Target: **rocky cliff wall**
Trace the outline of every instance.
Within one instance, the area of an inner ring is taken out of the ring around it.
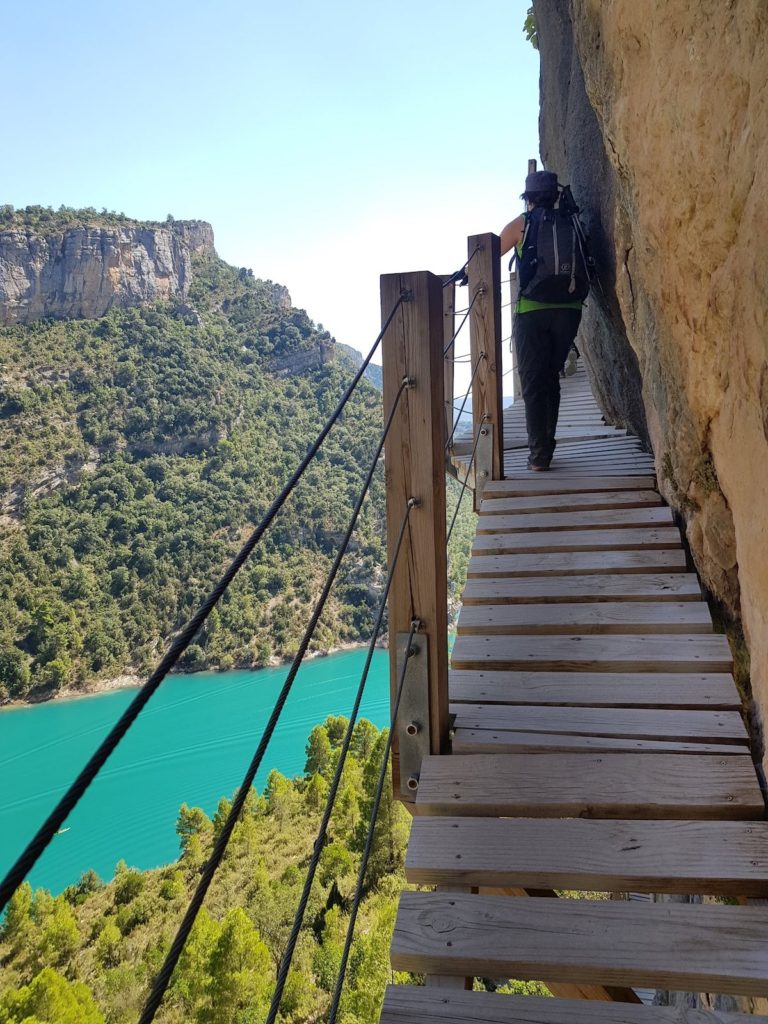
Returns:
[[[744,627],[758,721],[768,723],[768,274],[765,263],[768,232],[768,9],[763,0],[612,0],[534,0],[541,56],[541,150],[545,165],[573,184],[596,243],[605,295],[592,302],[583,341],[599,398],[613,420],[641,427],[643,409],[664,495],[684,519],[693,556],[708,589]]]
[[[166,227],[125,226],[105,227],[73,227],[42,234],[18,228],[0,232],[0,324],[24,323],[45,317],[97,318],[114,306],[127,306],[160,299],[185,298],[189,286],[191,252],[214,253],[212,228],[206,222],[174,222]]]

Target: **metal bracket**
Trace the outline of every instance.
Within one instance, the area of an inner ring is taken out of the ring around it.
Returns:
[[[401,794],[405,800],[414,802],[423,758],[430,753],[428,644],[426,635],[415,634],[411,642],[412,653],[406,665],[397,723],[397,733],[400,763]],[[410,633],[396,633],[397,675],[399,680]]]
[[[474,474],[475,478],[475,506],[478,508],[486,483],[492,479],[493,456],[493,444],[494,424],[487,419],[482,428],[478,440],[475,458]]]

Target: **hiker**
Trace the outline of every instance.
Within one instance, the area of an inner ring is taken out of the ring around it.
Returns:
[[[527,175],[522,197],[526,202],[526,212],[505,226],[500,235],[502,255],[512,251],[518,262],[519,293],[514,324],[514,342],[525,410],[529,449],[528,468],[534,471],[548,471],[556,445],[555,435],[560,401],[559,377],[575,339],[581,318],[582,305],[589,289],[584,238],[575,218],[578,210],[566,188],[560,201],[557,175],[548,171],[538,171]]]

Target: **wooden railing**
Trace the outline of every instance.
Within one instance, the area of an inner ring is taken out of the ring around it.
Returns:
[[[386,275],[380,279],[383,321],[402,294],[405,298],[382,340],[384,410],[388,414],[405,379],[408,388],[399,402],[385,447],[389,565],[409,501],[413,502],[403,546],[393,576],[389,599],[389,621],[391,692],[394,701],[403,664],[406,643],[414,621],[419,623],[404,676],[402,700],[393,745],[393,782],[396,795],[407,803],[415,799],[421,761],[425,755],[449,752],[447,574],[445,473],[450,460],[446,445],[452,431],[455,405],[453,349],[448,347],[454,332],[455,289],[448,277],[422,272]],[[473,437],[468,449],[476,448],[474,463],[467,471],[477,504],[485,479],[500,479],[503,473],[502,377],[499,238],[491,233],[469,237],[468,289],[471,361]]]

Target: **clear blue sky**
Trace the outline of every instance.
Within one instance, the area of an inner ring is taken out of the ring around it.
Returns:
[[[5,5],[0,80],[6,115],[0,178],[0,203],[107,207],[141,219],[200,218],[213,223],[218,251],[228,261],[289,286],[293,299],[341,340],[365,350],[379,328],[378,274],[420,268],[449,273],[464,261],[467,234],[499,229],[521,209],[519,197],[528,157],[538,155],[538,57],[521,32],[529,0],[478,0],[474,3],[392,0],[386,6],[340,0],[264,3],[259,0],[165,0],[106,3],[98,0]]]

